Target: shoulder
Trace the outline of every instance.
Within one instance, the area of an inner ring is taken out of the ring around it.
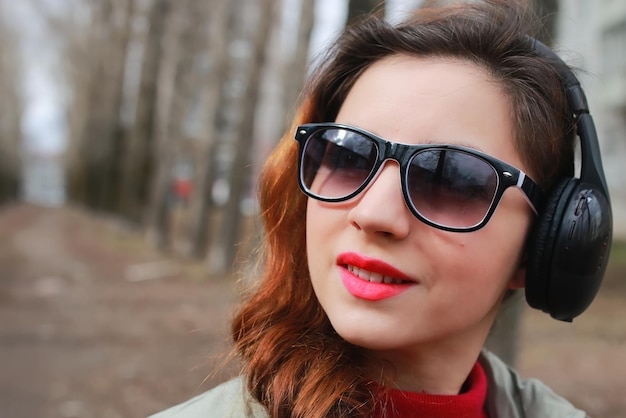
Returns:
[[[192,399],[151,416],[149,418],[194,418],[198,417],[233,418],[266,418],[267,414],[262,406],[251,399],[250,398],[246,389],[243,378],[239,377],[224,383]]]
[[[584,418],[588,416],[584,412],[576,408],[569,402],[556,394],[548,387],[537,379],[523,380],[518,373],[493,354],[485,350],[481,354],[479,360],[485,372],[488,382],[487,406],[490,417],[503,416],[513,418],[530,417],[571,418]]]

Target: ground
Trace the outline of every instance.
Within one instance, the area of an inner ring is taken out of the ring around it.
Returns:
[[[114,219],[99,217],[77,209],[46,209],[21,204],[2,208],[0,214],[0,418],[97,418],[142,417],[204,391],[233,372],[233,367],[223,366],[223,354],[228,350],[228,319],[237,300],[235,279],[207,277],[202,263],[176,258],[151,248],[140,233]],[[589,310],[572,324],[559,323],[538,312],[525,309],[517,367],[523,375],[538,377],[595,417],[626,417],[626,290],[626,261],[618,260],[609,272],[599,296]]]

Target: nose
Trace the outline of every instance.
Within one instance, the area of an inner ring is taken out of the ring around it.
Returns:
[[[380,169],[378,174],[358,197],[348,214],[349,222],[358,230],[368,233],[389,236],[395,239],[403,239],[409,234],[412,216],[404,201],[400,180],[400,172],[398,164],[393,161],[386,161]]]

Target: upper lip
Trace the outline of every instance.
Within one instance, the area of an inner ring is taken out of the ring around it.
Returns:
[[[354,252],[345,252],[338,255],[337,260],[337,265],[346,266],[351,265],[370,272],[379,274],[403,281],[407,281],[416,282],[416,280],[410,277],[401,271],[389,264],[381,260],[364,256]]]

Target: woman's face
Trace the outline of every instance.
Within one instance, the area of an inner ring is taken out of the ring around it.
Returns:
[[[307,251],[310,274],[315,293],[336,331],[349,342],[378,352],[400,370],[419,359],[445,358],[468,352],[475,357],[483,344],[505,291],[523,286],[524,272],[521,260],[526,234],[533,217],[530,207],[520,191],[515,188],[508,188],[489,224],[479,230],[467,233],[446,232],[426,225],[413,216],[404,203],[397,162],[387,161],[374,181],[362,194],[346,202],[326,203],[309,198],[307,208]],[[389,140],[406,144],[444,143],[468,146],[494,156],[521,169],[526,169],[514,148],[512,109],[499,84],[491,79],[480,67],[462,60],[393,56],[377,62],[360,76],[340,109],[336,122],[357,126]],[[397,292],[368,294],[367,286],[360,287],[367,276],[379,281],[382,273],[394,277],[401,276],[410,283]]]

